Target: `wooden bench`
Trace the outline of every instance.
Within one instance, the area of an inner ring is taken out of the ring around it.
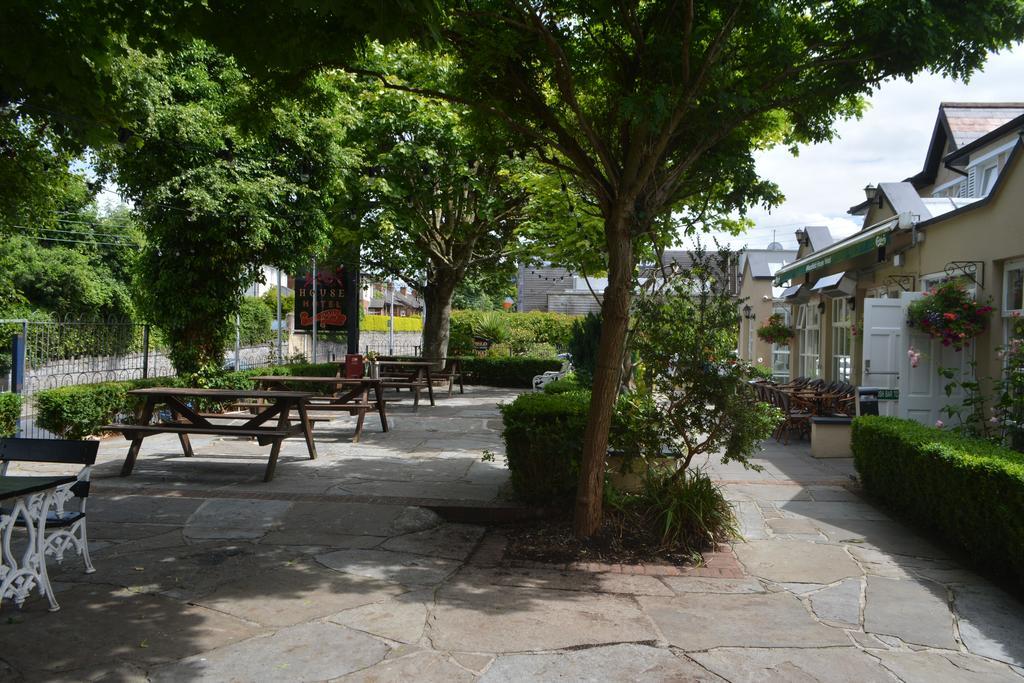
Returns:
[[[113,424],[102,427],[105,431],[119,432],[132,442],[121,471],[121,476],[130,476],[144,439],[148,436],[163,433],[177,434],[186,458],[194,455],[188,435],[193,434],[255,438],[260,446],[272,444],[264,477],[267,482],[272,481],[283,439],[300,435],[305,437],[310,459],[315,459],[317,455],[312,434],[312,424],[306,411],[306,401],[313,396],[307,392],[283,391],[242,391],[218,389],[154,387],[134,390],[128,394],[145,398],[145,403],[138,417],[138,424]],[[254,406],[254,412],[245,417],[220,414],[201,413],[189,405],[190,401],[209,399],[231,404],[242,401],[259,399],[264,402]],[[164,405],[171,410],[174,420],[170,422],[151,424],[156,405]],[[244,419],[244,424],[212,424],[209,419]],[[296,424],[292,424],[291,413],[295,409],[299,416]],[[267,425],[274,419],[277,425]]]
[[[253,377],[258,389],[269,389],[291,385],[303,385],[320,388],[327,387],[333,389],[329,394],[313,394],[304,402],[308,411],[344,412],[358,417],[353,442],[358,442],[361,436],[366,414],[372,410],[376,410],[380,418],[383,432],[389,431],[386,412],[386,402],[383,396],[383,383],[381,379],[366,378],[282,376],[275,375]],[[369,395],[372,389],[373,398]]]

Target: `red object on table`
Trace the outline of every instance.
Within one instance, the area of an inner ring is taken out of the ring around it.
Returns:
[[[345,378],[359,378],[363,377],[364,371],[364,362],[362,354],[346,354],[345,365]]]

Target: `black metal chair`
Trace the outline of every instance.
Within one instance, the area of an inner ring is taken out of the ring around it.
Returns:
[[[72,547],[82,556],[85,566],[85,573],[95,572],[89,553],[86,520],[86,504],[89,492],[91,467],[96,462],[99,441],[76,441],[23,438],[0,438],[0,476],[6,475],[10,462],[50,463],[82,466],[77,475],[77,481],[58,488],[53,499],[53,509],[47,511],[45,552],[61,563],[65,552]],[[78,498],[78,510],[64,508],[67,502]],[[21,518],[16,525],[23,525]]]

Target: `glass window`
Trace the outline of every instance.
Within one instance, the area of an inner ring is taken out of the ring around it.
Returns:
[[[1003,316],[1010,316],[1015,312],[1019,315],[1024,314],[1024,261],[1007,263],[1004,269],[1003,300]]]
[[[800,347],[799,352],[800,359],[799,370],[801,376],[811,378],[820,377],[820,313],[816,303],[801,304],[798,314],[798,335]]]
[[[983,169],[981,172],[981,192],[979,196],[987,196],[994,185],[998,176],[997,168],[997,164],[991,164]]]
[[[853,347],[851,329],[853,311],[846,298],[832,299],[831,339],[832,343],[832,379],[836,381],[849,381],[852,373],[852,351]]]
[[[771,349],[771,359],[772,379],[777,382],[782,383],[788,382],[790,378],[790,348],[789,344],[782,345],[776,344],[772,344]],[[790,306],[774,306],[772,313],[777,315],[781,315],[785,324],[790,326],[791,322]]]

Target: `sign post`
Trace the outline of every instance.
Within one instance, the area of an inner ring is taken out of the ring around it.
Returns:
[[[347,332],[349,352],[358,351],[358,274],[355,268],[343,264],[333,268],[318,268],[296,277],[294,326],[296,331],[309,331],[313,337],[313,363],[318,360],[319,336],[321,332],[332,333]]]

